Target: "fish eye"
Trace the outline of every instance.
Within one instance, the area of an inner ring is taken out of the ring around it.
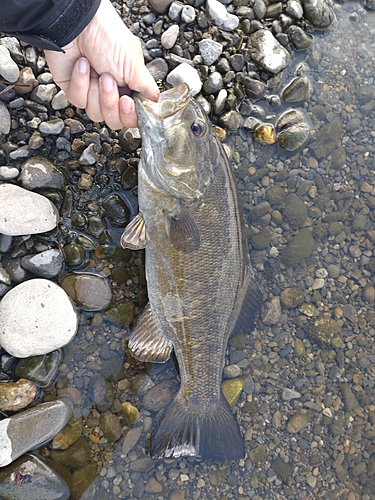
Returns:
[[[194,135],[196,136],[200,136],[204,131],[204,125],[200,122],[195,122],[191,125],[191,129]]]

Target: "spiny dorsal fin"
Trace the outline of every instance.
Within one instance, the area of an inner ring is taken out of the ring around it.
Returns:
[[[147,246],[149,239],[147,234],[147,230],[145,222],[142,214],[138,212],[138,215],[128,224],[123,233],[120,239],[121,246],[124,248],[128,248],[132,250],[139,250],[144,248]]]
[[[186,253],[190,253],[199,249],[200,245],[200,232],[194,218],[186,208],[179,205],[179,209],[174,212],[165,212],[165,222],[167,234],[171,243],[175,249]]]
[[[136,324],[130,336],[128,345],[131,355],[135,358],[143,362],[164,363],[169,359],[172,349],[172,344],[164,335],[157,324],[149,304],[148,304]]]

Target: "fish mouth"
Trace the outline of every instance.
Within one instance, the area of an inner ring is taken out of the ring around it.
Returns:
[[[182,83],[176,87],[165,91],[161,93],[157,102],[154,102],[146,98],[141,94],[137,92],[132,93],[136,106],[137,114],[142,116],[143,115],[153,116],[155,118],[163,120],[174,115],[181,110],[186,107],[191,98],[190,89],[186,83]]]

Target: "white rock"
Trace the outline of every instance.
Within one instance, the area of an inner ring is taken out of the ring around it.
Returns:
[[[184,6],[181,13],[181,18],[182,22],[189,23],[193,22],[194,21],[196,16],[194,7],[190,5],[184,5]]]
[[[168,83],[174,87],[184,82],[187,83],[190,89],[192,96],[194,96],[199,93],[202,87],[202,83],[198,71],[187,63],[182,63],[170,72],[166,79]]]
[[[53,98],[51,104],[53,109],[56,110],[64,109],[69,106],[69,102],[64,91],[60,90]]]
[[[11,122],[11,120],[9,112],[6,105],[0,99],[0,134],[8,134],[10,130]]]
[[[0,345],[11,355],[21,358],[49,353],[68,344],[76,334],[78,326],[78,319],[75,307],[64,290],[55,283],[45,279],[32,279],[18,285],[7,293],[0,302]]]
[[[166,49],[170,49],[175,45],[179,32],[179,25],[175,24],[171,26],[161,35],[161,42],[162,46]]]
[[[15,83],[19,76],[20,71],[16,63],[12,59],[8,50],[4,45],[0,45],[0,75],[10,83]]]
[[[57,210],[53,203],[45,197],[12,184],[0,184],[0,233],[11,236],[35,234],[46,232],[55,228],[59,220],[59,215]]]
[[[222,29],[227,31],[231,31],[238,27],[239,22],[239,18],[232,14],[228,13],[227,9],[222,3],[217,0],[207,0],[206,7],[209,16],[216,25]]]

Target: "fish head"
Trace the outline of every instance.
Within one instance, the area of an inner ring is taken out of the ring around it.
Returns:
[[[154,102],[139,94],[134,95],[139,126],[142,138],[142,146],[143,164],[148,177],[156,186],[175,198],[188,202],[199,199],[211,183],[214,177],[213,166],[214,147],[213,130],[207,116],[199,104],[192,98],[187,84],[183,83],[178,86],[161,93],[158,102]]]

